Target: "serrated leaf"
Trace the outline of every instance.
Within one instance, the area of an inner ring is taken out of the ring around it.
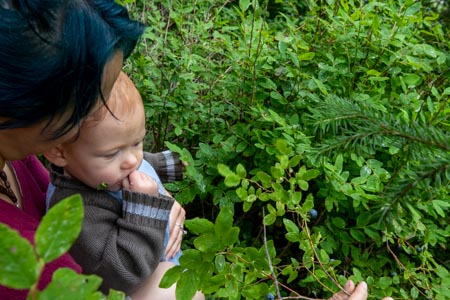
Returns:
[[[84,211],[81,196],[78,194],[69,197],[63,200],[50,209],[43,218],[37,230],[35,238],[36,245],[36,249],[40,257],[47,263],[55,259],[68,251],[78,236],[81,230]]]
[[[20,236],[18,232],[5,225],[0,223],[0,235],[1,239],[0,248],[0,284],[9,287],[19,289],[29,289],[37,280],[39,272],[39,265],[32,246],[29,241]]]

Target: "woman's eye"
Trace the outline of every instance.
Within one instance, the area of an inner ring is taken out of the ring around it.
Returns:
[[[142,146],[140,145],[144,142],[142,140],[140,141],[133,146],[136,147]]]

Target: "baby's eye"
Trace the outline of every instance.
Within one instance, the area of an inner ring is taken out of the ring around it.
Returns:
[[[120,151],[116,151],[116,152],[105,154],[104,153],[103,157],[108,158],[112,158],[116,156],[119,152]]]
[[[134,143],[134,147],[140,147],[142,145],[143,141],[142,139],[141,141],[140,141],[135,144]]]

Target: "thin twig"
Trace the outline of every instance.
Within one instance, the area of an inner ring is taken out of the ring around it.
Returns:
[[[263,208],[263,224],[264,236],[263,240],[264,242],[264,246],[265,252],[270,270],[275,284],[277,294],[277,298],[280,299],[281,299],[281,295],[280,293],[279,286],[278,282],[277,277],[274,271],[269,253],[268,248],[267,242],[266,227],[264,223],[265,211],[264,206]]]
[[[315,257],[317,260],[321,268],[330,280],[342,291],[347,295],[350,296],[351,294],[347,292],[333,276],[331,276],[322,263],[315,249],[315,247],[313,243],[312,242],[309,230],[307,226],[306,221],[304,221],[304,224],[303,229],[307,231],[306,232],[308,236],[308,240]]]

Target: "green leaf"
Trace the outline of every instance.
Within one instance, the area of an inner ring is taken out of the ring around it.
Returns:
[[[306,170],[302,175],[301,178],[306,181],[310,181],[310,180],[315,178],[320,175],[320,171],[316,169],[308,169],[310,170]]]
[[[74,300],[85,299],[97,291],[103,279],[95,275],[83,275],[77,273],[71,269],[65,268],[60,268],[54,272],[52,281],[40,295],[39,300]]]
[[[417,12],[421,9],[421,3],[419,2],[417,2],[415,3],[406,9],[405,16],[415,16]]]
[[[443,95],[450,95],[450,87],[448,87],[444,89]]]
[[[225,233],[228,229],[232,227],[233,219],[233,215],[232,210],[227,207],[223,207],[220,211],[216,219],[214,227],[215,233],[219,236]]]
[[[332,224],[338,228],[341,229],[345,228],[346,223],[345,222],[342,218],[337,217],[333,217],[335,218],[332,218]]]
[[[343,158],[342,154],[339,154],[336,159],[334,166],[337,173],[341,173],[343,169]]]
[[[69,197],[63,200],[49,210],[42,220],[37,230],[35,238],[36,245],[36,249],[40,257],[46,262],[50,262],[68,251],[78,236],[81,230],[84,211],[81,196],[77,194]]]
[[[435,210],[440,216],[444,218],[446,217],[446,213],[443,211],[446,210],[450,207],[450,203],[444,202],[446,201],[438,200],[434,200],[433,199],[432,204]]]
[[[298,60],[301,61],[306,61],[311,60],[315,57],[315,53],[313,52],[305,52],[307,53],[303,53],[298,56]]]
[[[239,0],[239,6],[242,12],[248,11],[247,10],[249,7],[251,3],[250,0]]]
[[[247,175],[247,173],[244,166],[242,164],[238,164],[236,168],[236,172],[238,176],[242,179],[244,179]]]
[[[299,233],[299,229],[297,225],[291,220],[284,218],[283,217],[283,222],[285,226],[285,227],[288,232]]]
[[[293,168],[294,167],[298,165],[302,157],[303,156],[297,155],[296,155],[290,159],[289,162],[289,167]]]
[[[222,249],[222,244],[221,244],[219,239],[218,238],[215,234],[202,234],[202,235],[198,237],[194,240],[194,244],[196,248],[202,252],[213,252]]]
[[[404,74],[403,77],[404,82],[409,86],[416,86],[420,84],[422,80],[422,79],[419,75],[413,74]]]
[[[232,246],[238,241],[240,229],[237,227],[233,227],[228,230],[221,236],[221,240],[224,246],[230,247]]]
[[[313,80],[316,85],[319,89],[324,95],[328,95],[328,93],[327,89],[323,83],[319,80],[318,81],[315,77]]]
[[[179,280],[183,271],[183,269],[181,266],[177,265],[167,270],[164,274],[159,285],[162,288],[168,288],[170,287]]]
[[[239,185],[240,181],[241,181],[241,177],[236,174],[230,174],[226,176],[224,182],[227,187],[234,187],[238,185]]]
[[[189,231],[197,235],[205,233],[213,233],[214,231],[214,223],[213,223],[207,219],[195,217],[197,218],[186,220],[184,225]]]
[[[39,272],[39,265],[32,246],[27,240],[20,236],[18,232],[5,225],[0,223],[0,236],[1,240],[0,247],[0,284],[9,287],[19,289],[29,289],[37,280]]]
[[[302,206],[302,212],[305,214],[314,207],[314,198],[312,194],[308,194],[306,198],[305,197],[305,201]]]
[[[123,292],[110,289],[109,292],[108,296],[108,300],[121,300],[125,299],[125,294]],[[98,292],[99,296],[102,293]],[[89,298],[89,300],[95,300],[90,298]],[[101,299],[103,298],[99,298],[97,299]]]
[[[264,216],[264,224],[267,226],[272,225],[276,220],[276,212],[272,212]]]
[[[298,184],[301,190],[306,191],[308,190],[309,186],[308,182],[304,180],[298,180]]]
[[[197,287],[199,283],[199,279],[196,273],[193,272],[189,270],[185,271],[187,272],[184,272],[180,279],[177,283],[176,290],[176,299],[179,300],[192,300],[197,290]]]
[[[225,255],[224,255],[219,254],[215,256],[214,263],[216,269],[219,273],[223,271],[225,267],[226,264]]]
[[[378,282],[378,286],[382,289],[387,289],[388,287],[392,285],[392,278],[388,277],[381,277]]]
[[[217,169],[220,175],[224,176],[222,177],[228,177],[226,176],[232,175],[234,174],[228,166],[221,163],[220,162],[217,166]]]
[[[262,171],[258,171],[256,175],[256,176],[259,180],[263,186],[267,188],[271,186],[272,182],[272,177],[266,173]]]
[[[357,241],[362,243],[366,242],[366,240],[365,236],[359,229],[351,228],[350,231],[350,235]]]

